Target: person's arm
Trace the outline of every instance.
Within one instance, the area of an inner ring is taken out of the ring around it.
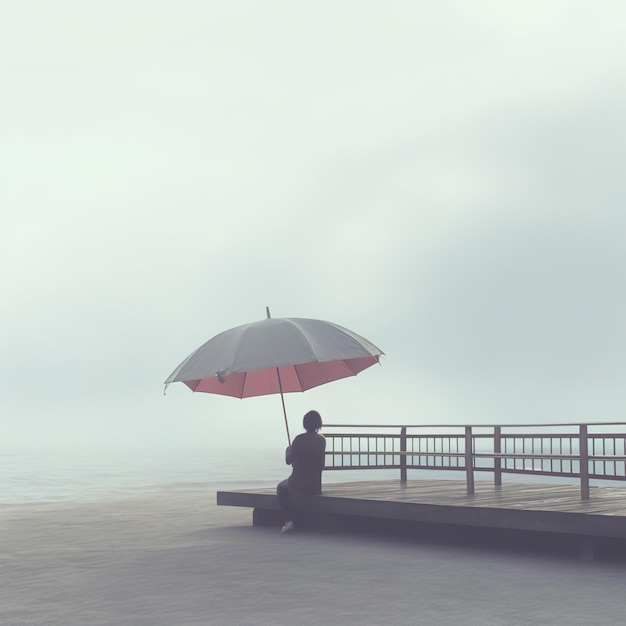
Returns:
[[[298,437],[293,441],[291,446],[287,447],[286,452],[286,464],[291,465],[294,463],[297,457],[297,447]]]

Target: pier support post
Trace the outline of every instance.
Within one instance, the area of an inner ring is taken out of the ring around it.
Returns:
[[[253,508],[253,526],[277,526],[279,527],[284,523],[283,512],[276,510]]]
[[[502,483],[501,458],[500,456],[494,456],[494,484],[496,487],[500,487]],[[501,426],[494,426],[494,454],[499,455],[501,452]]]
[[[406,427],[402,427],[400,435],[400,476],[401,484],[406,484],[407,480],[407,459],[406,454],[407,446]]]
[[[590,496],[589,493],[589,470],[588,447],[588,433],[586,424],[581,424],[579,427],[579,443],[580,469],[581,497],[582,500],[588,500]]]
[[[466,472],[467,494],[470,495],[474,494],[474,479],[473,456],[473,447],[472,426],[465,426],[465,466]]]

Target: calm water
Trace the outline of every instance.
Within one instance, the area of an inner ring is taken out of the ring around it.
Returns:
[[[290,468],[283,463],[283,451],[222,450],[218,451],[94,451],[86,452],[45,450],[29,451],[0,450],[0,505],[83,500],[93,500],[133,496],[171,490],[193,490],[214,492],[220,489],[231,489],[274,486],[289,474]],[[359,471],[325,472],[324,483],[335,482],[398,478],[397,471]]]
[[[43,450],[33,451],[0,450],[0,507],[14,504],[109,499],[161,492],[165,490],[180,491],[184,490],[214,493],[221,489],[237,489],[274,486],[289,474],[290,468],[284,464],[284,450],[204,450],[124,451],[92,451],[88,452]],[[323,483],[369,480],[399,479],[399,470],[369,470],[365,471],[328,471],[324,473]],[[464,479],[464,473],[417,470],[409,472],[409,478]],[[527,475],[505,477],[505,482],[562,482],[577,483],[577,479],[558,479]],[[603,481],[591,481],[601,486],[626,486],[622,483]],[[475,480],[492,480],[491,474],[477,472]]]
[[[0,454],[0,504],[36,502],[98,499],[129,496],[169,489],[211,489],[271,485],[279,479],[284,471],[270,456],[257,454],[256,460],[245,454],[236,459],[226,453],[206,453],[194,451],[92,451],[88,452],[40,450],[27,452],[5,451]]]

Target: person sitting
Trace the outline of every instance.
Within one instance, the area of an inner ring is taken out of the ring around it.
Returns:
[[[326,444],[325,438],[317,432],[322,428],[322,420],[320,414],[313,410],[305,414],[303,420],[303,426],[306,432],[297,436],[286,450],[286,463],[293,468],[290,476],[278,484],[277,493],[280,505],[284,515],[284,524],[280,533],[288,532],[294,529],[293,515],[290,496],[294,494],[309,495],[317,495],[321,493],[321,476],[324,465],[324,459]]]

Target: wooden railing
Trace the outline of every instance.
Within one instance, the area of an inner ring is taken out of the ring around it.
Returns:
[[[580,480],[581,500],[589,499],[589,479],[626,481],[626,422],[598,423],[507,425],[324,425],[324,432],[327,442],[325,470],[399,469],[401,482],[406,482],[408,470],[420,469],[464,472],[468,494],[474,494],[474,473],[479,472],[492,472],[495,486],[501,486],[503,474],[519,474],[576,478]]]

